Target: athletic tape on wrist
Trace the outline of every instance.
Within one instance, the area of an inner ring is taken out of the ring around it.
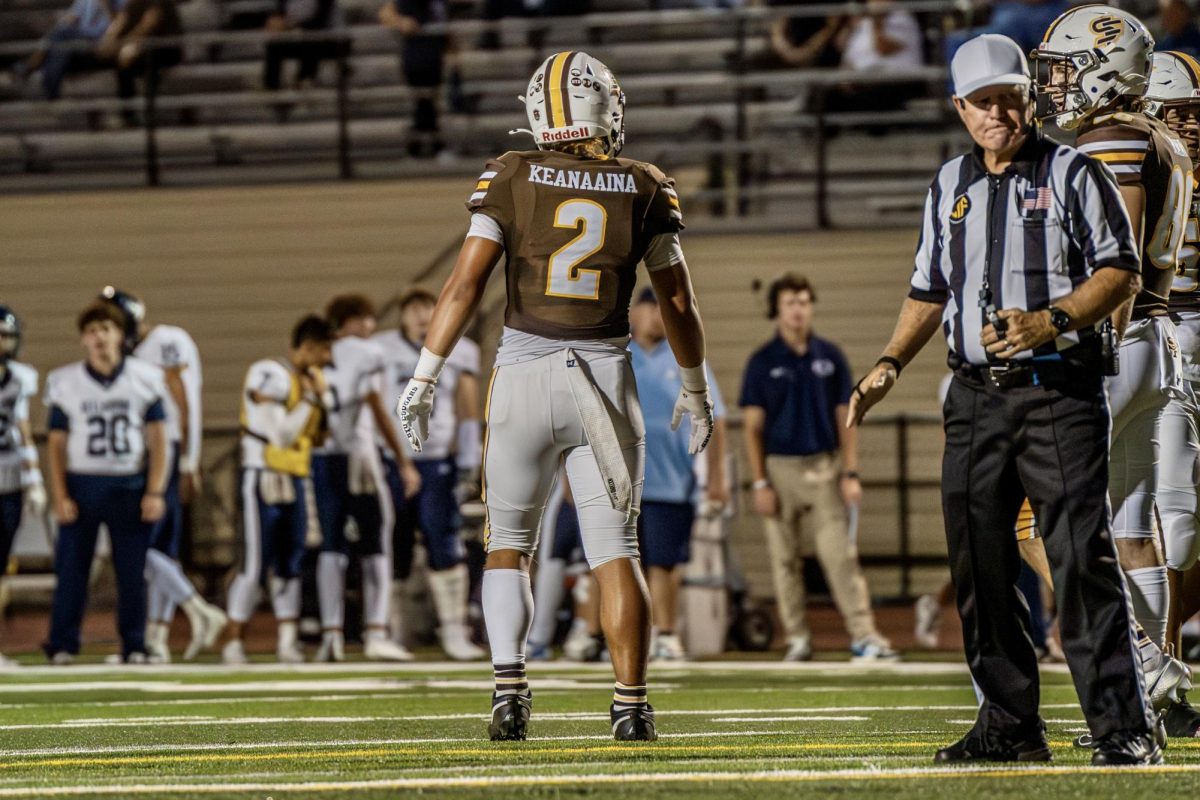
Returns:
[[[418,362],[414,371],[414,378],[428,379],[436,383],[441,373],[446,361],[446,357],[435,354],[423,347],[420,354]]]

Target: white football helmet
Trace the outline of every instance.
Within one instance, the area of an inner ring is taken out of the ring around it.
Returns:
[[[1142,22],[1127,12],[1105,5],[1087,5],[1071,9],[1059,16],[1048,28],[1043,40],[1032,53],[1038,97],[1037,120],[1053,120],[1063,129],[1075,129],[1086,119],[1121,96],[1142,96],[1147,86],[1154,41]]]
[[[623,148],[625,96],[611,70],[599,60],[581,51],[564,51],[550,56],[534,72],[523,99],[531,129],[514,131],[531,133],[539,150],[563,143],[598,138],[604,143],[606,157],[616,156]]]
[[[1200,153],[1200,93],[1200,62],[1188,54],[1175,51],[1153,53],[1150,81],[1142,105],[1143,112],[1164,122],[1186,144],[1191,158],[1195,161]]]

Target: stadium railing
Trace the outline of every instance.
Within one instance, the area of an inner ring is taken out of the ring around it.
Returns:
[[[870,417],[863,423],[873,430],[886,431],[894,454],[894,470],[890,476],[864,475],[864,488],[869,494],[892,493],[896,497],[894,523],[878,516],[869,518],[878,525],[891,527],[895,537],[880,536],[878,531],[870,531],[871,547],[860,554],[864,566],[895,569],[897,577],[895,594],[879,597],[886,602],[907,602],[913,598],[914,572],[921,567],[939,567],[945,564],[945,555],[915,547],[914,518],[919,510],[918,493],[939,488],[939,479],[915,474],[911,450],[915,438],[927,438],[926,429],[942,424],[938,414],[902,413]],[[215,598],[223,592],[225,577],[237,561],[239,516],[237,484],[239,457],[237,427],[205,427],[201,490],[186,519],[181,557],[189,572],[202,578],[204,595]],[[19,540],[17,574],[45,574],[52,571],[53,520],[50,512],[42,519],[26,519]],[[730,535],[739,531],[741,541],[759,542],[759,523],[746,502],[750,486],[737,457],[731,457],[733,495],[733,516],[729,519]],[[739,451],[741,420],[735,416],[728,419],[731,452]],[[762,596],[771,596],[770,585],[751,586]],[[737,553],[744,566],[747,553]],[[880,543],[891,543],[891,550]]]

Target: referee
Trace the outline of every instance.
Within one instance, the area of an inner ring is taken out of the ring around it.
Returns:
[[[1105,319],[1140,289],[1138,251],[1115,183],[1108,169],[1074,149],[1038,137],[1030,127],[1033,107],[1027,63],[1019,47],[1005,36],[982,35],[961,46],[953,60],[954,106],[976,145],[971,152],[945,163],[931,184],[909,292],[892,338],[875,366],[853,391],[848,424],[854,424],[892,388],[902,369],[941,327],[946,335],[954,378],[944,407],[946,439],[942,481],[943,507],[949,555],[970,670],[984,696],[975,725],[961,740],[937,752],[938,762],[1051,760],[1039,709],[1039,679],[1028,609],[1016,585],[1021,564],[1013,531],[1023,497],[1028,494],[1042,529],[1056,589],[1064,649],[1086,719],[1097,744],[1092,760],[1097,766],[1159,763],[1134,643],[1128,601],[1111,537],[1107,492],[1107,452],[1110,418],[1102,379],[1108,368]]]

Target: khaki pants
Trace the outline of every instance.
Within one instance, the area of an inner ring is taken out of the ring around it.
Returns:
[[[771,559],[778,609],[788,638],[809,635],[805,617],[805,589],[803,579],[803,552],[811,541],[847,630],[854,641],[876,632],[868,588],[858,561],[857,547],[849,541],[848,516],[838,487],[840,462],[832,452],[807,456],[767,456],[767,474],[779,497],[779,516],[764,519],[766,539]]]

